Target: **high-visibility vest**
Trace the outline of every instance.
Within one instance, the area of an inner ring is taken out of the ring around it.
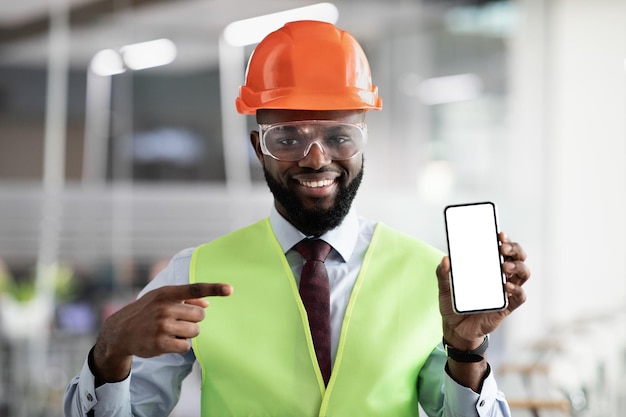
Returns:
[[[211,297],[205,320],[200,323],[200,335],[193,340],[194,353],[202,368],[202,417],[246,416],[305,417],[312,416],[375,417],[418,416],[417,380],[420,369],[442,336],[435,269],[442,255],[438,250],[380,224],[376,228],[355,284],[346,310],[330,381],[325,388],[317,362],[306,314],[292,271],[267,219],[195,248],[190,267],[190,282],[226,282],[235,288],[231,297]]]

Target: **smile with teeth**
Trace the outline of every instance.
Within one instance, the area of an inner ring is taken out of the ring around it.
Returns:
[[[312,181],[299,181],[300,185],[310,188],[317,188],[324,187],[330,185],[334,183],[334,180],[330,179],[324,179],[326,180]]]

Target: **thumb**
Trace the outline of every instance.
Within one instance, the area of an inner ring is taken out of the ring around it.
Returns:
[[[194,305],[203,308],[205,308],[209,306],[209,302],[207,300],[203,298],[198,298],[200,299],[187,299],[183,301],[184,304],[189,305]]]
[[[449,275],[450,271],[450,262],[448,256],[444,256],[441,261],[436,270],[436,274],[438,279],[438,283],[440,292],[448,292],[450,289]]]

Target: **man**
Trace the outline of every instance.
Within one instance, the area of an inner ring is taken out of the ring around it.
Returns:
[[[522,286],[529,277],[523,249],[501,234],[509,304],[506,311],[462,316],[452,312],[448,279],[449,259],[432,247],[357,215],[351,205],[363,175],[363,153],[366,140],[365,112],[382,107],[376,87],[371,84],[369,65],[360,45],[348,34],[325,22],[295,21],[267,36],[255,49],[236,103],[239,113],[256,114],[260,130],[251,132],[251,141],[275,200],[269,218],[201,246],[178,253],[136,300],[106,320],[80,374],[70,383],[65,396],[65,416],[167,416],[178,401],[181,383],[197,359],[203,368],[202,416],[418,416],[418,401],[429,416],[509,416],[508,408],[484,357],[489,334],[526,299]],[[326,247],[326,254],[309,261],[308,244]]]

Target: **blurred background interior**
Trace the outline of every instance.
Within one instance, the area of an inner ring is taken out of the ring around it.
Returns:
[[[267,215],[271,199],[247,139],[255,120],[235,113],[234,102],[251,49],[268,28],[248,20],[238,27],[232,22],[297,9],[287,17],[327,19],[355,35],[365,49],[384,103],[383,112],[370,112],[365,181],[355,204],[361,215],[377,218],[445,250],[442,208],[450,203],[490,200],[499,205],[501,228],[526,247],[533,276],[527,285],[528,301],[493,335],[490,359],[516,416],[622,416],[626,405],[626,271],[625,219],[626,207],[626,0],[521,0],[517,1],[373,0],[335,0],[332,4],[301,0],[3,0],[0,6],[0,416],[60,416],[64,386],[79,370],[104,318],[133,298],[175,252],[209,240]],[[188,379],[174,416],[198,416],[196,371]]]

